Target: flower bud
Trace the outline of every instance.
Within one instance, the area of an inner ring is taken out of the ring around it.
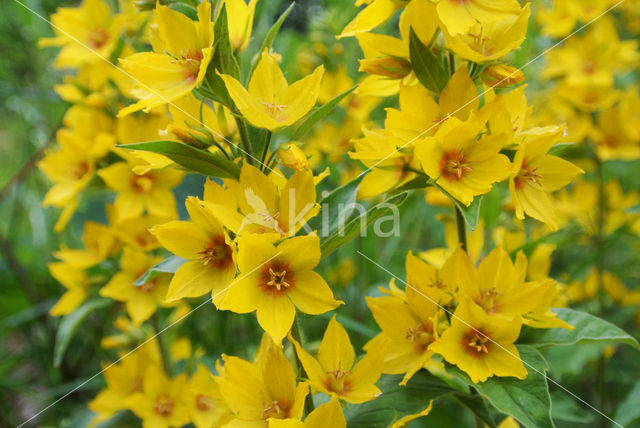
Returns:
[[[503,87],[522,83],[525,79],[522,71],[511,66],[501,64],[498,64],[487,67],[480,75],[482,81],[489,86],[494,87]]]
[[[370,74],[383,76],[395,79],[400,79],[408,75],[412,70],[410,62],[405,59],[396,57],[383,57],[385,58],[365,59],[361,59],[359,70]]]
[[[295,144],[290,143],[280,145],[277,151],[280,159],[283,165],[289,168],[300,171],[309,169],[309,163],[307,158],[303,151]]]

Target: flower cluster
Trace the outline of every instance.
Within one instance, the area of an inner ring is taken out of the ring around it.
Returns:
[[[72,104],[57,135],[58,144],[38,165],[53,183],[42,204],[63,208],[55,230],[62,231],[77,211],[85,216],[100,192],[106,223],[85,221],[82,248],[60,248],[49,271],[67,290],[49,312],[58,317],[111,304],[116,334],[101,338],[103,348],[119,350],[121,358],[104,370],[105,386],[89,404],[97,425],[120,411],[131,411],[147,427],[346,427],[347,421],[400,427],[429,414],[435,402],[429,398],[391,415],[375,413],[376,400],[386,400],[388,384],[403,391],[420,376],[470,403],[485,383],[529,381],[546,383],[545,370],[522,355],[544,358],[522,338],[549,331],[562,337],[575,328],[553,308],[594,294],[593,287],[566,286],[550,276],[552,244],[545,242],[577,221],[599,239],[624,226],[640,227],[635,215],[627,212],[638,200],[609,181],[603,203],[603,185],[586,181],[567,187],[592,165],[563,159],[565,143],[583,141],[592,148],[597,166],[610,159],[640,159],[640,142],[637,88],[614,89],[614,72],[629,70],[640,62],[635,42],[619,40],[612,17],[599,20],[587,33],[550,52],[540,78],[558,80],[542,106],[528,103],[524,73],[512,66],[528,32],[532,5],[512,0],[370,0],[344,28],[330,33],[330,40],[301,51],[294,66],[287,66],[288,51],[275,52],[273,42],[291,7],[260,38],[253,34],[258,0],[121,1],[114,11],[106,0],[84,0],[78,8],[61,8],[52,17],[57,35],[40,43],[61,48],[54,66],[72,71],[55,90]],[[415,206],[441,211],[446,247],[426,249],[420,244],[406,255],[406,282],[396,276],[387,287],[357,289],[355,262],[343,252],[331,273],[321,264],[390,208],[396,209],[409,196],[418,195]],[[577,0],[537,13],[546,35],[558,37],[600,12],[580,7]],[[199,335],[242,321],[244,334],[229,339],[244,351],[236,357]],[[221,324],[180,334],[162,334],[203,306]],[[628,292],[614,275],[600,270],[594,280],[624,304],[639,304],[637,293]],[[342,311],[362,303],[363,332],[376,329],[357,356],[352,326],[359,324]],[[613,212],[594,223],[589,211],[608,202]],[[254,314],[262,334],[259,346],[246,334]],[[359,66],[344,50],[350,41],[362,50]],[[520,419],[522,415],[490,400],[499,410]],[[305,323],[324,332],[306,336]],[[483,200],[494,208],[480,212]]]

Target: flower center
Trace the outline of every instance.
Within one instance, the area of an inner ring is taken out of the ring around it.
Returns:
[[[269,404],[263,404],[262,418],[265,419],[271,418],[282,419],[286,418],[287,414],[287,411],[281,407],[278,401],[273,401]]]
[[[268,114],[273,117],[279,122],[281,122],[286,119],[286,115],[284,115],[284,112],[287,107],[287,105],[282,104],[278,104],[270,102],[261,102]]]
[[[136,193],[143,194],[147,194],[151,192],[154,186],[155,178],[152,174],[147,173],[142,175],[133,174],[131,177],[131,184],[132,190]]]
[[[153,291],[157,288],[157,281],[158,281],[157,277],[150,280],[141,286],[139,288],[140,292],[145,293],[149,293]]]
[[[159,415],[163,417],[167,417],[171,414],[173,410],[174,404],[173,400],[167,394],[162,394],[157,397],[154,404],[154,411]]]
[[[494,286],[486,290],[484,289],[480,289],[480,295],[473,300],[488,313],[496,312],[498,306],[497,301],[499,297],[502,293],[498,292]]]
[[[87,42],[90,47],[94,49],[99,49],[103,47],[107,43],[110,38],[108,32],[101,28],[96,28],[88,34],[88,38]]]
[[[281,271],[279,272],[275,271],[271,268],[269,268],[270,279],[267,283],[268,286],[275,287],[279,292],[283,288],[287,288],[291,285],[285,280],[286,274],[286,270]]]
[[[440,164],[440,172],[445,179],[449,181],[460,181],[465,176],[471,172],[472,168],[467,163],[463,152],[454,150],[446,153],[442,158]]]
[[[462,338],[462,344],[467,353],[476,356],[485,355],[489,353],[490,338],[483,332],[476,330],[471,330]]]
[[[351,374],[351,370],[342,370],[339,364],[338,369],[333,371],[327,371],[326,374],[330,375],[326,382],[326,387],[331,391],[335,392],[339,394],[343,393],[348,387],[348,383],[346,377]]]
[[[213,401],[212,397],[202,394],[197,394],[195,398],[195,404],[196,408],[200,411],[205,412],[209,410],[213,407]]]
[[[232,249],[226,244],[224,237],[220,236],[215,238],[201,251],[197,253],[201,255],[199,259],[203,266],[207,266],[212,265],[219,269],[222,269],[228,266],[232,261]]]
[[[431,343],[433,339],[432,331],[421,323],[416,325],[415,327],[410,327],[407,331],[405,337],[407,339],[412,343],[417,344],[415,345],[425,346]]]
[[[536,173],[539,167],[528,167],[526,158],[524,159],[520,170],[518,174],[515,178],[515,185],[518,190],[523,189],[526,184],[530,183],[535,186],[539,187],[542,186],[542,176]]]

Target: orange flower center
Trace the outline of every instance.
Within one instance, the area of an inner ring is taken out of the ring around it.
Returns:
[[[278,401],[273,401],[268,404],[263,404],[262,418],[266,420],[267,418],[286,419],[288,412]]]
[[[205,412],[213,408],[214,403],[212,397],[202,394],[197,394],[195,398],[195,404],[196,408],[200,411]]]
[[[470,330],[467,334],[463,336],[462,343],[463,347],[467,353],[475,357],[488,354],[489,353],[490,339],[484,332],[476,330]]]
[[[449,181],[459,181],[463,179],[463,177],[470,173],[472,169],[466,161],[464,153],[460,151],[453,150],[445,153],[440,162],[440,170],[442,177]]]
[[[290,267],[286,264],[276,260],[273,262],[266,265],[262,270],[259,285],[265,293],[269,294],[274,297],[282,296],[288,289],[295,287],[295,277],[293,272]]]
[[[539,167],[529,167],[527,164],[527,160],[524,158],[520,170],[518,174],[515,178],[515,183],[516,189],[521,190],[527,183],[531,183],[537,186],[541,186],[543,177],[539,174],[536,173]]]
[[[325,385],[328,390],[341,394],[345,392],[349,389],[349,383],[346,377],[351,374],[351,370],[342,370],[339,364],[337,371],[329,371],[325,372],[330,376],[325,380]]]
[[[96,28],[88,34],[87,42],[89,46],[93,49],[99,49],[106,45],[110,38],[108,32],[101,28]]]
[[[155,177],[150,173],[146,173],[142,175],[133,174],[131,177],[130,182],[132,190],[136,193],[142,194],[146,194],[150,193],[153,189],[155,181]]]
[[[167,417],[171,415],[174,407],[174,403],[171,397],[165,394],[162,394],[157,397],[154,404],[154,411],[159,415],[163,417]]]
[[[232,255],[232,249],[226,244],[224,236],[215,236],[210,242],[202,251],[198,252],[201,256],[199,259],[203,266],[207,266],[211,265],[219,269],[225,269],[233,262]]]
[[[410,327],[407,331],[405,337],[407,339],[412,343],[420,346],[421,347],[425,347],[433,341],[433,335],[432,329],[425,326],[424,324],[420,323],[414,327]]]
[[[496,312],[498,308],[497,300],[502,293],[498,292],[494,286],[486,290],[484,289],[480,289],[480,295],[474,299],[475,303],[482,307],[488,313]]]
[[[287,288],[291,285],[285,280],[286,274],[286,270],[279,272],[274,271],[271,267],[269,270],[270,279],[267,283],[268,286],[275,287],[279,292],[283,288]]]
[[[157,283],[158,279],[159,278],[155,277],[139,287],[140,292],[145,293],[149,293],[153,291],[157,288]]]

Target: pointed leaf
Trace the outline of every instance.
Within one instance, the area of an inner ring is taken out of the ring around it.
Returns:
[[[133,283],[136,286],[141,286],[145,284],[156,276],[161,273],[175,273],[179,267],[189,260],[174,255],[167,258],[159,262],[150,268]]]
[[[62,318],[57,330],[54,351],[54,367],[59,368],[62,361],[66,350],[78,327],[89,314],[95,310],[106,306],[112,302],[112,299],[102,298],[95,298],[85,302],[74,311]]]
[[[441,63],[428,47],[423,44],[417,36],[411,27],[410,34],[410,41],[409,45],[410,59],[414,72],[420,83],[428,89],[434,92],[439,93],[443,90],[446,85],[448,80],[448,76]]]
[[[559,328],[549,329],[535,329],[524,327],[521,336],[520,343],[542,348],[543,347],[563,345],[564,346],[573,345],[579,343],[599,342],[602,343],[626,343],[640,350],[637,340],[615,325],[604,320],[587,313],[567,308],[552,308],[558,317],[574,327],[573,331]]]
[[[356,85],[338,95],[323,105],[312,109],[306,118],[296,130],[291,138],[294,140],[298,140],[304,136],[313,126],[327,115],[339,102],[356,89],[358,85]]]
[[[321,238],[328,236],[339,228],[344,226],[353,213],[356,207],[356,197],[359,186],[366,174],[361,174],[354,179],[335,189],[331,192],[319,202],[321,208],[319,214],[313,218],[309,220],[308,225],[311,229],[318,231]]]
[[[222,156],[175,141],[165,140],[153,141],[118,145],[118,147],[127,149],[147,151],[162,154],[188,170],[210,176],[222,178],[231,178],[238,179],[240,174],[240,166]]]
[[[430,401],[456,391],[440,379],[434,376],[425,370],[421,370],[410,379],[406,386],[399,386],[403,376],[399,375],[383,375],[377,384],[382,393],[379,397],[371,401],[358,405],[351,405],[347,414],[347,428],[390,427],[393,422],[405,416],[418,413],[428,407]]]
[[[623,426],[628,426],[632,422],[640,418],[640,406],[637,404],[640,403],[640,382],[636,382],[627,396],[617,409],[615,416],[616,422]]]
[[[381,217],[394,207],[400,206],[407,198],[408,193],[401,193],[390,198],[372,207],[364,214],[354,218],[347,223],[342,229],[340,228],[324,240],[321,244],[322,257],[324,258],[334,251],[357,237],[361,232],[366,230],[368,226]]]
[[[474,388],[483,396],[497,409],[501,412],[512,416],[527,428],[553,428],[554,424],[551,418],[551,401],[548,389],[547,378],[545,373],[548,369],[548,365],[540,353],[534,347],[518,345],[518,350],[528,372],[527,378],[522,380],[512,377],[492,377],[482,383],[474,384],[467,375],[455,367],[448,368],[447,372],[455,376]]]

